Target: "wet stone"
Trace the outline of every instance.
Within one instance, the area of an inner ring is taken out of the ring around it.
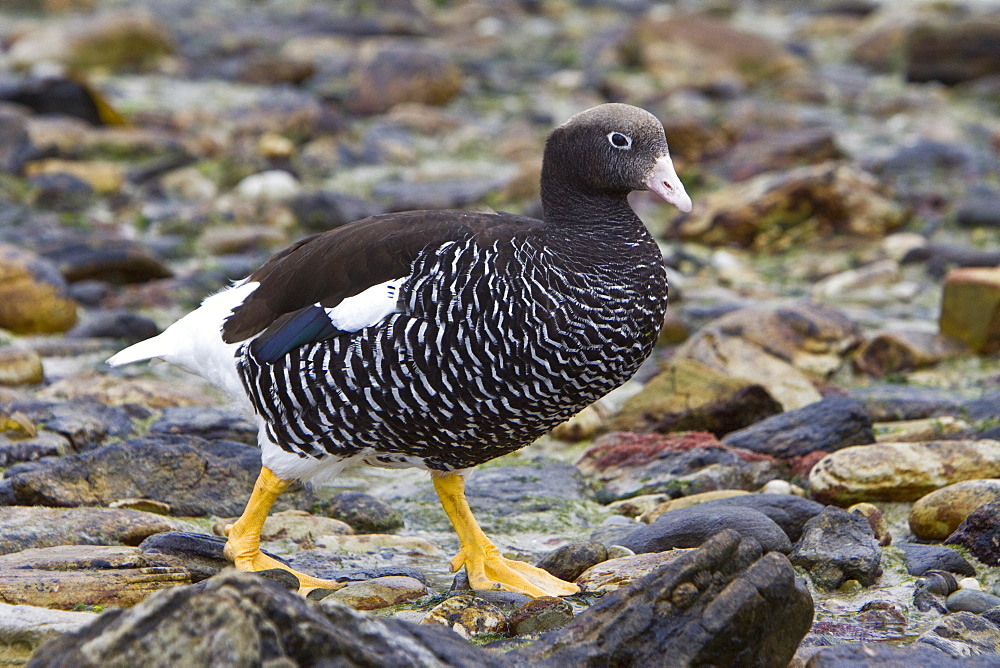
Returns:
[[[70,174],[61,173],[39,174],[30,178],[28,182],[34,192],[35,204],[41,208],[62,212],[78,212],[87,208],[92,202],[94,198],[94,189],[89,183]]]
[[[955,413],[961,403],[960,398],[944,390],[936,388],[905,385],[880,385],[875,384],[860,388],[852,388],[849,392],[849,396],[859,401],[863,404],[874,422],[887,422],[925,418]]]
[[[802,536],[795,546],[790,557],[792,563],[805,569],[816,585],[826,590],[835,590],[848,580],[856,580],[863,586],[869,586],[875,583],[882,573],[880,566],[881,550],[868,522],[865,518],[834,507],[829,507],[806,524]]]
[[[952,612],[970,612],[977,615],[995,607],[1000,606],[1000,597],[985,592],[972,589],[961,589],[948,596],[946,603],[948,610]]]
[[[678,665],[786,665],[809,629],[813,616],[812,600],[805,586],[797,581],[792,568],[783,554],[771,553],[761,556],[760,546],[753,540],[743,540],[735,532],[725,531],[710,538],[701,549],[688,551],[634,583],[603,597],[559,632],[546,634],[533,644],[505,655],[515,662],[554,665],[661,665],[665,656]]]
[[[68,331],[75,323],[77,317],[76,304],[66,296],[66,283],[55,263],[30,251],[6,244],[0,244],[0,327],[18,334],[53,333]]]
[[[896,501],[915,500],[935,490],[963,480],[1000,476],[1000,442],[986,439],[976,440],[946,440],[917,443],[900,443],[884,442],[873,445],[849,447],[827,455],[814,466],[808,476],[812,496],[821,502],[841,504],[873,500]]]
[[[18,112],[6,109],[0,109],[0,173],[17,174],[23,170],[26,161],[34,157],[35,149],[31,142],[27,129],[25,116]],[[3,99],[8,99],[5,94]]]
[[[166,655],[177,665],[304,665],[339,659],[369,665],[418,665],[431,655],[446,666],[479,665],[489,668],[501,666],[500,660],[446,630],[412,625],[395,619],[378,619],[332,602],[317,609],[305,599],[255,575],[230,571],[204,583],[202,587],[175,588],[151,597],[129,610],[108,610],[87,627],[65,635],[41,649],[33,659],[41,666],[65,661],[69,666],[120,663],[131,665],[157,665]],[[217,638],[229,638],[231,642],[220,643]]]
[[[669,511],[648,526],[640,526],[617,543],[638,553],[660,552],[674,548],[687,548],[699,546],[712,536],[726,529],[734,530],[744,537],[756,540],[765,551],[778,551],[786,554],[791,551],[791,544],[786,534],[766,515],[753,509],[734,506],[722,506],[708,507],[701,505]]]
[[[93,622],[94,614],[87,612],[76,612],[56,610],[33,606],[0,604],[0,658],[10,665],[22,665],[28,662],[32,653],[45,643],[56,638],[65,633],[75,631]]]
[[[323,599],[323,601],[336,601],[357,610],[374,610],[414,600],[426,595],[429,591],[426,585],[417,579],[405,576],[387,576],[349,584],[345,587],[335,591]]]
[[[595,591],[612,592],[646,576],[658,568],[677,559],[691,550],[683,549],[673,549],[668,551],[634,554],[613,558],[594,565],[574,580],[583,589],[587,591]]]
[[[975,576],[975,568],[954,549],[938,545],[930,545],[915,543],[901,543],[896,545],[903,553],[907,571],[911,575],[920,576],[932,570],[941,570],[965,576]]]
[[[775,494],[763,493],[742,495],[726,498],[706,501],[704,507],[709,510],[717,506],[733,506],[749,508],[760,512],[767,516],[779,526],[793,543],[801,537],[804,526],[824,509],[824,505],[808,499],[788,494]]]
[[[358,533],[367,534],[375,534],[390,533],[403,528],[403,520],[401,514],[382,500],[367,494],[356,492],[344,492],[334,496],[330,501],[322,504],[321,508],[323,513],[330,517],[344,522]]]
[[[588,541],[576,541],[560,547],[546,555],[535,565],[565,581],[572,582],[590,567],[605,561],[608,557],[608,552],[606,546],[600,543]]]
[[[779,414],[728,435],[722,440],[723,444],[781,458],[801,457],[817,450],[832,452],[849,446],[873,443],[875,438],[870,417],[861,402],[844,397],[834,397],[816,402],[802,408]]]
[[[36,351],[15,346],[0,346],[0,386],[9,386],[32,385],[44,382],[44,369],[40,355]]]
[[[171,277],[173,272],[160,260],[152,255],[145,246],[133,241],[94,237],[68,238],[49,242],[38,248],[38,253],[54,262],[65,279],[72,282],[80,280],[98,280],[115,284],[138,282]]]

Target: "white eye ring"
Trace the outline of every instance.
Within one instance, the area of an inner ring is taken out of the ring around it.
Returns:
[[[620,132],[615,131],[608,134],[607,138],[610,144],[615,148],[619,150],[629,150],[632,145],[632,139],[631,137]]]

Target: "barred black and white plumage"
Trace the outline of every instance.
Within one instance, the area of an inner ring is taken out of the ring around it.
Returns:
[[[626,201],[629,191],[648,188],[685,211],[691,204],[671,164],[661,124],[649,112],[614,103],[583,112],[555,130],[546,145],[542,178],[543,221],[509,214],[460,211],[405,212],[373,217],[307,239],[277,254],[244,281],[216,295],[159,336],[122,351],[108,362],[118,364],[159,356],[212,380],[233,396],[248,399],[260,423],[263,464],[283,479],[321,479],[337,471],[350,458],[381,466],[416,466],[442,471],[467,468],[518,449],[631,377],[653,348],[666,305],[667,288],[660,250]]]
[[[665,275],[657,245],[637,226],[629,264],[617,265],[593,261],[609,251],[589,251],[609,241],[592,235],[566,240],[572,247],[557,247],[544,235],[519,236],[481,249],[475,240],[454,241],[421,253],[399,291],[399,311],[361,331],[296,348],[275,364],[257,362],[248,343],[239,348],[238,371],[257,412],[263,416],[268,438],[289,452],[310,456],[330,454],[348,458],[368,450],[367,463],[389,465],[397,462],[443,470],[470,467],[522,447],[629,378],[650,352],[663,317],[666,295]]]

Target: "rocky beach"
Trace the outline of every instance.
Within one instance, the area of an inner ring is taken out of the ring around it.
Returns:
[[[889,0],[756,1],[538,0],[6,0],[0,4],[0,666],[268,665],[421,666],[996,666],[1000,659],[1000,6],[987,0],[944,2]],[[639,191],[629,200],[663,249],[671,298],[656,350],[634,378],[528,447],[478,467],[466,481],[469,503],[504,555],[536,564],[584,591],[562,598],[475,591],[447,566],[458,542],[425,471],[353,467],[322,488],[293,484],[264,525],[263,549],[300,570],[348,584],[326,596],[302,597],[288,572],[240,573],[223,557],[224,527],[241,514],[261,465],[255,423],[202,380],[161,362],[110,369],[104,361],[122,347],[154,335],[297,239],[374,214],[420,209],[471,208],[541,216],[539,181],[544,137],[569,116],[603,102],[627,102],[659,117],[694,209],[684,214]]]

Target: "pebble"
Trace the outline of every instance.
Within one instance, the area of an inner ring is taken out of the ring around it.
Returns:
[[[619,589],[647,575],[661,566],[672,562],[692,550],[686,549],[675,549],[666,551],[637,554],[613,558],[595,565],[588,569],[577,578],[575,582],[583,589],[587,591],[602,591],[606,593]]]
[[[44,369],[41,357],[33,350],[15,346],[0,346],[0,386],[36,385],[44,381]]]
[[[901,543],[896,545],[903,553],[907,571],[910,575],[919,576],[933,570],[942,570],[961,575],[971,576],[976,574],[972,565],[961,556],[956,550],[939,545],[928,545],[916,543]]]
[[[253,200],[270,201],[279,201],[290,200],[301,192],[301,184],[292,174],[283,170],[271,170],[245,177],[236,185],[235,190],[237,195]]]
[[[984,503],[1000,500],[1000,479],[977,479],[960,482],[947,486],[923,496],[912,505],[909,515],[909,527],[914,536],[922,540],[943,540],[953,533],[972,511]]]
[[[338,602],[349,606],[357,610],[375,610],[418,599],[429,593],[427,586],[418,580],[404,576],[386,576],[358,582],[351,583],[341,589],[335,591],[321,600],[320,604],[322,608],[325,602]]]
[[[948,596],[946,603],[948,610],[952,612],[959,612],[964,611],[976,614],[980,614],[990,609],[1000,605],[1000,597],[982,591],[978,591],[974,589],[959,589]]]
[[[77,318],[77,305],[66,296],[66,282],[56,264],[30,251],[15,246],[0,244],[0,310],[0,327],[17,334],[51,333],[68,331],[75,323]]]
[[[716,491],[704,492],[662,501],[639,517],[640,521],[647,524],[651,523],[664,513],[669,511],[698,505],[713,500],[740,496],[750,494],[743,490],[718,490]]]
[[[589,541],[575,541],[554,550],[541,559],[536,566],[567,582],[573,582],[587,569],[608,559],[608,550],[606,546],[600,543]]]
[[[900,501],[915,500],[935,490],[960,481],[1000,475],[1000,441],[978,440],[934,441],[919,443],[884,443],[846,448],[826,456],[815,465],[809,475],[811,494],[820,502],[845,504],[863,501]]]
[[[439,624],[451,629],[463,637],[468,639],[481,634],[498,634],[507,635],[509,631],[508,617],[497,606],[473,594],[458,594],[447,599],[430,610],[420,623],[425,624]]]
[[[902,421],[878,423],[874,425],[876,441],[881,442],[917,442],[937,440],[949,438],[961,438],[970,436],[973,431],[972,425],[961,419],[946,415],[938,417]]]
[[[791,551],[791,544],[785,532],[764,513],[750,508],[701,504],[695,506],[673,510],[660,515],[652,524],[640,527],[616,542],[638,553],[660,552],[674,548],[684,548],[697,547],[710,537],[725,529],[732,529],[745,536],[754,538],[765,551],[778,551],[786,554]]]
[[[892,544],[892,538],[887,520],[881,510],[876,506],[869,503],[864,502],[855,504],[846,509],[850,512],[864,517],[868,522],[876,539],[880,546],[884,547]]]

